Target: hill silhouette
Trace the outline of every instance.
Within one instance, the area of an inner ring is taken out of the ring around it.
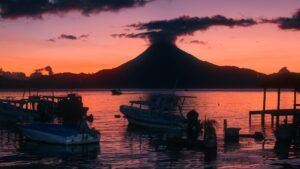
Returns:
[[[175,86],[179,88],[211,88],[220,87],[225,88],[230,87],[257,87],[266,75],[254,71],[249,69],[245,69],[229,66],[219,66],[203,61],[180,49],[176,46],[170,43],[155,43],[134,59],[125,63],[118,67],[110,70],[103,70],[94,74],[98,79],[103,81],[102,85],[106,87],[112,86],[115,87],[130,87],[137,88],[141,87],[150,88],[171,88]]]
[[[175,88],[258,88],[266,85],[275,87],[279,85],[283,85],[290,87],[300,84],[300,74],[288,72],[268,75],[248,69],[231,66],[220,66],[201,60],[182,50],[172,43],[154,43],[137,57],[115,68],[102,70],[93,74],[84,74],[62,73],[24,80],[17,80],[7,79],[3,77],[0,78],[0,88]]]

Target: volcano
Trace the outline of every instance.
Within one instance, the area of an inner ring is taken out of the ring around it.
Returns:
[[[203,61],[180,49],[176,45],[169,43],[155,43],[134,59],[127,62],[113,69],[105,70],[100,71],[94,74],[93,78],[99,85],[99,87],[110,87],[133,88],[212,88],[239,88],[258,87],[266,75],[249,69],[245,69],[231,66],[220,66],[204,61]]]
[[[17,80],[9,79],[0,76],[0,88],[4,89],[7,88],[77,88],[146,88],[150,89],[159,88],[167,88],[171,89],[176,88],[259,88],[264,86],[279,87],[277,86],[291,88],[300,86],[300,73],[296,73],[285,71],[268,75],[248,69],[231,66],[220,66],[201,60],[182,50],[172,43],[154,43],[147,49],[137,57],[115,68],[103,70],[93,74],[84,74],[62,73],[30,79],[22,80]]]

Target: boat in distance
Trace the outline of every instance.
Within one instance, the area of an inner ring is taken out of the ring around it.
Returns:
[[[86,144],[99,143],[100,139],[100,133],[94,129],[91,129],[83,131],[73,128],[64,126],[60,124],[51,124],[37,123],[35,124],[23,124],[19,125],[19,128],[22,134],[27,138],[31,140],[41,142],[54,144],[73,145]]]
[[[190,96],[178,96],[170,94],[158,94],[150,96],[149,100],[145,101],[130,101],[131,105],[121,105],[120,108],[121,113],[125,116],[130,124],[150,128],[162,130],[181,131],[186,130],[189,126],[189,120],[185,117],[184,112],[187,111],[191,112],[193,110],[186,106],[185,103],[187,98],[194,98]]]
[[[115,89],[111,90],[112,95],[122,95],[122,93],[121,89]]]

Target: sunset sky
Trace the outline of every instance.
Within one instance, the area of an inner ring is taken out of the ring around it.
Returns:
[[[96,12],[84,13],[79,9],[44,12],[42,11],[36,15],[30,15],[25,12],[20,14],[17,7],[10,9],[13,14],[4,11],[0,4],[0,67],[7,71],[20,71],[29,74],[35,69],[50,65],[55,72],[93,73],[103,69],[113,68],[135,57],[146,49],[149,45],[148,39],[119,37],[113,37],[112,34],[135,33],[139,30],[130,29],[125,25],[161,20],[171,20],[182,16],[197,17],[209,17],[220,15],[233,19],[252,18],[258,21],[265,19],[270,20],[276,20],[276,18],[291,18],[300,8],[300,0],[181,0],[154,0],[141,5],[127,6],[117,9],[100,9]],[[176,42],[177,46],[200,59],[219,65],[231,65],[241,67],[250,68],[263,73],[271,73],[276,72],[282,67],[286,66],[290,71],[300,72],[300,17],[294,29],[281,29],[277,23],[266,22],[244,27],[213,26],[206,30],[199,30],[190,35],[178,36]],[[35,0],[26,0],[31,3]]]

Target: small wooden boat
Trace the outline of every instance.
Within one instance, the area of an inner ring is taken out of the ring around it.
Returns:
[[[111,89],[112,95],[121,95],[122,93],[123,92],[119,89],[113,89],[112,91]]]
[[[50,122],[54,120],[55,118],[60,117],[64,114],[68,113],[70,111],[65,111],[65,107],[71,104],[72,105],[76,104],[76,108],[81,111],[85,116],[89,108],[83,106],[82,101],[82,96],[72,93],[74,94],[63,95],[65,96],[59,96],[35,95],[31,95],[26,98],[24,97],[19,99],[8,97],[4,99],[0,99],[0,116],[7,118],[12,119],[16,122],[24,122],[28,123],[32,122],[41,121],[46,122],[44,121]]]
[[[49,124],[37,123],[35,124],[30,124],[20,125],[19,127],[22,134],[27,138],[31,140],[48,143],[57,144],[71,145],[98,143],[100,140],[100,133],[97,131],[93,129],[89,129],[83,132],[80,131],[76,129],[68,127],[66,127],[60,124]]]
[[[188,98],[194,98],[190,96],[177,96],[169,94],[158,94],[156,95],[152,95],[150,99],[146,101],[130,101],[131,105],[120,105],[120,111],[127,119],[130,124],[141,126],[147,128],[162,130],[177,131],[184,131],[188,129],[188,120],[184,113],[193,110],[189,107],[185,106],[185,100]]]

